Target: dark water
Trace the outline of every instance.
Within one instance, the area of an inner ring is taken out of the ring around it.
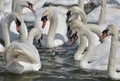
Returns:
[[[54,55],[51,51],[53,50],[45,48],[41,48],[36,45],[37,49],[38,48],[40,56],[41,56],[42,68],[39,72],[35,72],[27,73],[21,75],[9,73],[3,70],[5,69],[1,68],[0,69],[0,81],[113,81],[107,77],[107,73],[106,72],[90,71],[84,71],[79,68],[79,62],[74,61],[73,58],[74,52],[76,51],[77,47],[75,45],[71,47],[67,46],[69,45],[60,46],[62,47],[57,47],[55,51],[55,53]]]

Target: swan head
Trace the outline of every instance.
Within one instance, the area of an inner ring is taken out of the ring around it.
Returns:
[[[79,19],[77,18],[81,19],[79,15],[80,8],[76,6],[71,7],[67,12],[66,15],[67,17],[66,22],[69,23],[71,21],[75,19]]]
[[[43,15],[41,19],[42,23],[42,28],[44,28],[46,24],[48,19],[46,14],[44,17]]]
[[[29,2],[27,2],[28,6],[27,6],[34,14],[35,12],[35,11],[33,7],[33,4]]]
[[[68,34],[68,38],[70,43],[70,47],[71,46],[75,43],[78,38],[79,31],[79,27],[73,22],[71,22],[68,27],[67,34]]]
[[[30,9],[31,11],[35,13],[35,11],[33,7],[33,4],[28,1],[19,1],[16,3],[20,5],[20,7],[26,7]]]
[[[51,18],[53,14],[52,12],[54,12],[52,10],[48,9],[44,11],[41,18],[42,24],[42,28],[44,28],[48,20],[51,20]]]
[[[99,40],[102,40],[106,37],[110,35],[114,35],[114,33],[118,33],[116,31],[117,27],[113,25],[108,25],[104,31],[103,29],[102,36],[100,36]]]

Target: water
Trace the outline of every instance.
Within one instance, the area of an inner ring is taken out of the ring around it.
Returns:
[[[95,71],[87,71],[81,70],[79,66],[79,62],[77,62],[73,60],[73,56],[77,48],[75,45],[71,47],[67,46],[69,45],[60,46],[62,47],[57,47],[55,51],[55,53],[54,55],[51,51],[51,49],[43,48],[41,48],[35,44],[38,49],[41,59],[42,65],[42,69],[41,69],[37,72],[25,73],[21,75],[15,74],[10,73],[5,70],[1,65],[0,68],[0,81],[114,81],[109,78],[108,77],[107,72]],[[110,0],[112,4],[114,2],[115,2],[114,0]],[[2,61],[1,59],[0,61]]]
[[[52,49],[42,48],[36,45],[37,49],[38,48],[41,59],[42,65],[42,70],[41,68],[39,72],[37,72],[25,73],[21,75],[17,74],[13,74],[8,72],[3,68],[1,66],[0,71],[0,81],[113,81],[107,77],[107,73],[106,72],[92,71],[84,71],[79,68],[79,62],[74,61],[73,58],[74,52],[76,51],[77,47],[75,45],[71,47],[67,45],[61,46],[62,47],[57,47],[55,51],[55,54],[52,53],[51,50]]]

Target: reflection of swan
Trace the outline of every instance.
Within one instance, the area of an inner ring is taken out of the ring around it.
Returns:
[[[34,36],[36,36],[40,37],[41,35],[41,33],[40,28],[35,28],[31,30],[29,34],[28,40],[23,39],[24,31],[20,33],[23,34],[23,35],[21,35],[20,36],[20,40],[12,42],[5,50],[4,55],[4,59],[6,62],[7,63],[6,68],[9,72],[21,74],[25,72],[38,71],[39,71],[39,70],[41,67],[40,57],[38,52],[34,45],[32,43]]]
[[[118,71],[117,73],[116,66],[116,57],[118,59],[119,56],[118,55],[120,52],[118,46],[119,46],[118,37],[118,28],[113,25],[109,25],[103,32],[103,36],[100,37],[100,40],[104,39],[106,36],[111,35],[112,36],[111,40],[111,44],[109,57],[108,68],[108,73],[110,77],[111,78],[116,80],[120,80],[120,74]]]
[[[47,47],[51,48],[56,47],[62,45],[66,42],[67,42],[67,38],[66,35],[67,31],[67,27],[65,22],[65,18],[64,21],[61,16],[60,18],[61,14],[60,16],[57,12],[54,11],[56,10],[53,10],[49,8],[50,9],[45,10],[43,13],[43,15],[41,19],[42,21],[42,28],[44,28],[48,19],[50,22],[49,31],[48,32],[47,43]]]
[[[26,32],[24,35],[25,39],[27,36],[27,30],[26,25],[25,27],[24,22],[22,18],[19,14],[9,13],[11,14],[9,14],[1,20],[1,36],[2,34],[1,39],[3,39],[5,43],[5,47],[9,46],[10,45],[10,41],[12,41],[18,39],[19,35],[20,34],[17,34],[11,31],[10,30],[10,25],[12,21],[15,21],[17,26],[15,27],[17,27],[17,31],[20,32],[21,32],[20,29],[24,28],[26,29],[24,29],[25,31],[23,32]],[[10,31],[10,35],[9,32],[9,30]],[[17,16],[17,17],[16,18],[16,16]],[[20,28],[19,27],[20,25]]]

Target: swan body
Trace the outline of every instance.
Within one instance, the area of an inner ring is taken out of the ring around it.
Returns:
[[[41,64],[40,57],[38,51],[32,43],[34,36],[40,37],[39,36],[39,35],[41,36],[40,28],[38,29],[39,28],[35,28],[30,31],[28,39],[24,40],[20,39],[22,40],[18,40],[11,43],[5,50],[4,55],[4,59],[6,62],[6,67],[7,71],[14,73],[20,74],[33,71],[39,71],[40,67],[41,69]],[[20,38],[23,36],[22,34],[21,37]],[[21,33],[23,34],[24,32]]]
[[[58,13],[53,10],[55,9],[49,8],[44,11],[41,19],[46,16],[47,16],[49,23],[51,25],[47,26],[48,27],[50,28],[47,28],[46,27],[45,25],[47,25],[47,23],[45,24],[43,24],[45,22],[42,21],[42,27],[44,26],[43,25],[45,26],[44,28],[43,27],[43,31],[44,29],[45,28],[47,29],[50,29],[46,31],[48,31],[47,38],[47,45],[42,43],[42,46],[51,48],[56,47],[62,45],[69,40],[67,39],[66,35],[67,31],[67,26],[65,22],[65,19],[63,15]],[[46,41],[44,39],[44,35],[43,37],[43,41]]]

